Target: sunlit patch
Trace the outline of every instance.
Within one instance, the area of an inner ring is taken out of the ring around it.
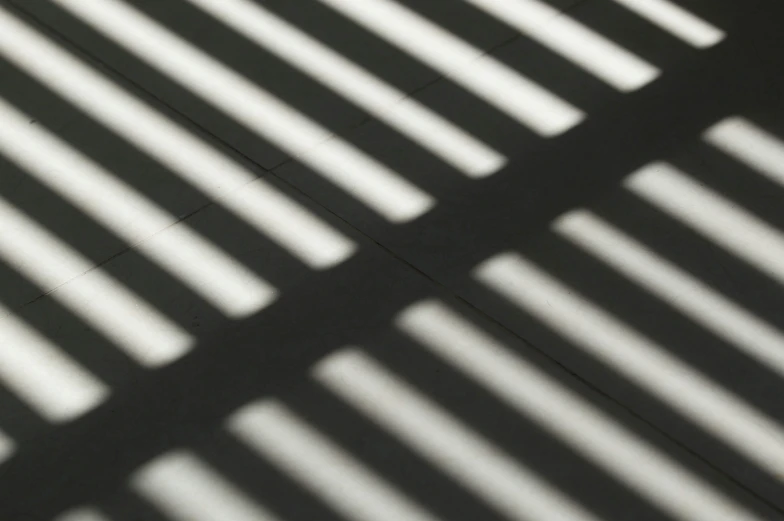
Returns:
[[[725,33],[721,30],[682,8],[669,0],[613,0],[666,31],[695,47],[702,48],[713,46],[725,38]]]
[[[518,121],[543,136],[552,136],[560,134],[584,120],[583,112],[535,83],[452,34],[392,0],[319,0],[420,60]]]
[[[73,56],[5,11],[0,8],[0,54],[143,151],[167,166],[175,174],[221,204],[313,268],[326,268],[342,262],[355,251],[356,245],[349,239],[316,217],[253,173],[125,91]]]
[[[700,426],[778,478],[784,479],[784,431],[777,422],[703,374],[672,355],[665,349],[555,279],[518,254],[508,253],[495,256],[481,264],[474,272],[476,278],[539,320],[553,331],[636,383]]]
[[[463,173],[471,177],[482,177],[495,173],[506,161],[505,157],[394,87],[269,11],[260,4],[247,0],[188,0],[268,51],[272,52],[391,126]]]
[[[552,6],[540,0],[464,0],[483,10],[549,48],[575,64],[621,91],[630,91],[640,88],[654,79],[661,73],[658,69],[625,49],[564,14]]]
[[[513,520],[556,519],[567,521],[599,520],[569,497],[546,482],[440,407],[357,349],[346,348],[320,362],[314,369],[314,378],[406,443],[424,458],[457,481],[508,518]]]
[[[741,117],[732,117],[724,120],[708,129],[703,136],[706,141],[731,156],[759,172],[777,184],[784,186],[784,142],[773,135]]]
[[[784,334],[702,282],[587,210],[569,212],[557,220],[554,227],[557,232],[640,285],[704,327],[780,374],[784,375]]]
[[[13,440],[0,430],[0,463],[8,459],[15,452],[16,446]]]
[[[108,37],[116,41],[157,69],[232,117],[259,135],[283,149],[391,221],[398,222],[414,219],[429,209],[434,203],[431,197],[399,175],[350,144],[336,137],[326,129],[259,87],[133,8],[117,0],[95,0],[88,2],[80,0],[52,0],[79,16]]]
[[[245,406],[231,416],[226,424],[228,429],[264,457],[278,466],[347,519],[358,521],[374,520],[383,521],[437,521],[435,518],[347,452],[311,427],[280,402],[272,400],[264,400]]]
[[[57,422],[70,420],[90,410],[107,397],[109,390],[103,383],[65,354],[62,350],[26,324],[17,318],[8,310],[0,305],[0,382],[47,420]]]
[[[27,123],[30,118],[15,110],[0,98],[0,152],[18,164],[34,177],[116,234],[229,316],[240,317],[257,311],[267,305],[276,295],[275,289],[216,247],[181,223],[177,224],[176,218],[52,134]]]
[[[665,163],[653,163],[630,175],[624,183],[625,187],[681,222],[760,270],[784,285],[784,234],[726,198],[702,185],[674,167]]]
[[[132,489],[164,513],[173,521],[276,521],[277,517],[249,497],[237,487],[219,474],[194,454],[183,450],[170,452],[158,457],[134,473],[131,477],[130,484]]]
[[[430,351],[471,378],[498,398],[537,423],[582,455],[676,519],[695,521],[759,521],[757,517],[746,511],[673,460],[650,445],[600,410],[451,310],[438,300],[419,302],[407,309],[395,319],[398,327]]]
[[[56,517],[53,521],[112,521],[109,517],[105,515],[96,508],[88,507],[82,507],[80,508],[72,509]]]
[[[94,264],[8,203],[0,197],[0,258],[34,283],[51,298],[56,299],[136,360],[144,365],[155,366],[170,362],[180,357],[190,348],[192,337],[119,282],[98,268],[94,268]]]

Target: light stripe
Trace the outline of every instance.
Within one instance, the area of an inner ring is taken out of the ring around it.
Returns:
[[[0,258],[37,285],[43,293],[61,303],[122,349],[127,354],[143,365],[155,366],[170,362],[180,357],[190,348],[192,337],[178,326],[164,317],[151,306],[77,252],[0,197]]]
[[[0,8],[0,54],[26,72],[146,153],[158,160],[182,179],[223,205],[313,268],[327,268],[343,261],[355,251],[355,244],[245,168],[127,92],[4,10]]]
[[[252,448],[277,466],[330,506],[344,518],[355,521],[433,521],[437,519],[407,498],[398,490],[351,455],[307,424],[281,403],[275,400],[264,400],[243,407],[229,418],[227,428]]]
[[[550,5],[539,0],[465,0],[545,46],[617,89],[626,92],[635,90],[649,83],[660,74],[660,70],[623,48],[564,14]]]
[[[0,431],[0,464],[12,456],[16,449],[16,445],[13,440],[4,433],[5,432]]]
[[[21,320],[14,316],[10,310],[0,305],[0,379],[4,385],[45,419],[54,422],[68,421],[92,409],[106,398],[109,392],[107,386],[65,354],[62,350]]]
[[[772,181],[784,187],[784,142],[768,132],[760,128],[744,118],[738,117],[732,117],[724,120],[708,129],[702,136],[706,141],[741,162],[756,170]]]
[[[426,64],[516,120],[543,136],[554,136],[562,133],[584,120],[583,112],[510,68],[440,27],[392,0],[319,0]]]
[[[91,217],[114,232],[136,250],[145,255],[228,316],[241,317],[255,312],[269,304],[276,295],[275,289],[171,215],[128,185],[39,125],[30,126],[30,118],[16,110],[0,97],[0,152],[23,168],[34,177]]]
[[[589,402],[576,394],[440,302],[435,300],[421,302],[406,309],[396,320],[398,327],[447,363],[457,368],[511,407],[536,422],[570,447],[673,518],[683,521],[755,521],[760,519],[720,493],[667,455],[662,453]]]
[[[716,44],[726,37],[723,31],[691,13],[669,0],[612,0],[689,44],[698,48],[706,48]]]
[[[784,333],[773,327],[713,289],[587,210],[579,210],[568,213],[557,220],[554,227],[558,233],[589,252],[699,324],[735,346],[742,352],[784,376]]]
[[[260,4],[247,0],[188,0],[263,48],[276,55],[391,126],[469,177],[482,177],[492,174],[507,162],[504,156],[373,74],[264,8]]]
[[[416,218],[433,206],[435,200],[404,178],[349,143],[340,139],[298,111],[208,55],[134,8],[117,0],[51,0],[68,10],[166,75],[262,137],[284,150],[358,199],[390,221],[401,222]]]
[[[357,349],[345,348],[318,363],[314,370],[314,378],[395,435],[432,464],[443,471],[509,519],[530,521],[541,519],[556,521],[598,521],[598,519],[569,497],[550,485],[485,439]]]
[[[726,198],[702,185],[674,167],[665,163],[653,163],[631,174],[624,182],[625,187],[681,222],[784,285],[784,234]]]
[[[92,507],[82,507],[80,508],[72,509],[56,517],[53,521],[111,521],[110,518],[105,515],[97,509]]]
[[[130,477],[131,488],[158,508],[173,521],[215,521],[219,520],[244,521],[274,521],[279,519],[244,493],[193,454],[185,451],[174,451],[160,456],[137,471]]]
[[[672,355],[663,347],[614,317],[517,254],[508,253],[496,256],[480,265],[475,271],[476,278],[539,320],[556,333],[639,385],[680,413],[779,479],[784,479],[784,431],[777,422],[703,374]]]

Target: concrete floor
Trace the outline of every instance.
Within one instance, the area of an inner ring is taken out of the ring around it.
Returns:
[[[0,521],[519,520],[784,520],[784,220],[784,5],[773,0],[1,0],[0,5]]]

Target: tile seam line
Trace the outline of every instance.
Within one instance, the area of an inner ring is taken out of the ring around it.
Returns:
[[[652,421],[618,398],[599,387],[590,380],[553,356],[523,335],[512,330],[493,316],[484,311],[469,300],[442,285],[419,270],[415,269],[437,285],[446,289],[457,300],[500,329],[516,338],[522,343],[598,395],[627,413],[633,418],[662,437],[664,441],[671,443],[721,477],[725,479],[728,485],[734,486],[762,504],[784,516],[784,506],[779,506],[717,465],[686,444]]]
[[[96,270],[98,270],[113,260],[131,252],[140,244],[148,240],[185,221],[205,208],[215,203],[209,202],[209,204],[203,205],[192,211],[182,215],[175,221],[145,238],[137,241],[132,244],[128,244],[120,250],[100,261],[96,263],[88,269],[59,284],[51,289],[47,290],[15,307],[11,310],[15,312],[23,309],[48,296],[67,284]],[[110,272],[110,276],[114,277]]]
[[[138,93],[162,106],[200,132],[205,137],[242,158],[261,171],[254,172],[257,180],[269,175],[281,182],[298,194],[333,216],[354,231],[381,249],[398,262],[412,270],[474,311],[487,320],[519,340],[572,377],[660,435],[666,440],[687,453],[723,478],[761,503],[784,516],[784,506],[780,507],[734,477],[653,423],[552,356],[522,335],[517,333],[471,302],[429,275],[366,233],[359,229],[328,207],[277,174],[274,170],[286,164],[296,161],[296,157],[288,157],[273,167],[266,168],[154,94],[104,61],[100,59],[47,23],[42,21],[16,0],[0,0],[4,4],[17,13],[21,13],[26,20],[56,40],[66,43],[69,47],[132,87]],[[482,52],[480,56],[485,56],[519,39],[521,35],[514,35],[506,40],[494,45]],[[440,75],[430,82],[407,93],[405,99],[433,84],[448,79],[446,75]],[[191,217],[216,203],[211,202],[189,213],[179,220]],[[372,121],[373,117],[368,117],[349,129],[354,130]],[[565,12],[588,0],[581,0],[565,10]],[[41,295],[22,306],[26,306],[47,295]],[[333,132],[329,138],[340,137],[340,133]]]

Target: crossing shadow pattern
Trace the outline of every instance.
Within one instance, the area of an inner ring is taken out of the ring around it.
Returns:
[[[784,126],[781,121],[781,7],[763,0],[745,3],[651,0],[3,0],[0,8],[0,519],[72,521],[440,520],[784,520],[784,411],[780,400],[784,367]]]

